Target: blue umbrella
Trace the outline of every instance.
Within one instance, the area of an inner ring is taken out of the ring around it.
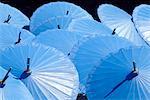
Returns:
[[[48,30],[44,32],[43,32],[36,37],[34,41],[34,42],[39,43],[40,43],[50,46],[54,47],[58,49],[64,53],[65,55],[69,55],[70,52],[76,44],[78,44],[79,39],[80,41],[81,36],[82,35],[77,32],[71,32],[64,30],[60,29],[62,30],[56,29],[58,30]]]
[[[150,14],[150,5],[143,4],[139,6],[134,9],[133,14],[133,19],[138,30],[141,35],[145,40],[146,41],[147,41],[150,46],[150,16],[149,18]]]
[[[1,12],[0,17],[0,24],[3,23],[10,24],[15,26],[21,28],[27,25],[29,25],[29,21],[28,17],[27,17],[21,12],[15,8],[10,6],[6,4],[0,3],[0,14]]]
[[[62,28],[67,28],[63,25],[68,26],[72,20],[80,19],[83,18],[87,18],[92,19],[92,16],[86,11],[80,7],[71,3],[65,2],[53,2],[46,4],[38,8],[33,14],[31,18],[30,28],[31,32],[32,32],[37,35],[41,32],[46,30],[47,29]],[[55,23],[56,25],[56,21],[54,24],[54,20],[56,20],[58,24],[56,28]],[[41,30],[42,28],[44,25],[44,30]],[[51,27],[54,25],[55,27]],[[63,21],[65,22],[62,22]],[[64,24],[61,24],[62,23]]]
[[[8,71],[4,70],[1,66],[0,69],[0,100],[33,100],[31,93],[30,93],[24,84],[20,81],[13,78],[14,76],[10,73],[11,69],[11,67]]]
[[[104,59],[99,62],[99,64],[93,71],[89,77],[87,84],[87,93],[89,100],[99,100],[103,99],[110,100],[149,100],[150,94],[150,49],[145,47],[133,47],[126,49],[122,49],[119,51],[113,54],[111,54]]]
[[[112,30],[107,27],[103,24],[102,23],[95,21],[97,20],[85,19],[79,19],[81,20],[77,20],[71,21],[73,22],[69,25],[68,30],[74,32],[79,32],[83,33],[87,35],[93,35],[97,34],[106,35],[111,35],[112,34]]]
[[[136,45],[144,45],[145,43],[145,42],[141,37],[139,33],[137,31],[133,22],[132,16],[127,13],[121,9],[110,4],[103,4],[99,6],[98,11],[98,15],[100,19],[102,22],[103,23],[110,28],[115,31],[116,34],[118,34],[118,36],[123,37],[129,40],[135,44]]]
[[[22,81],[26,86],[29,90],[33,96],[35,100],[74,100],[76,97],[78,93],[78,74],[73,64],[64,54],[57,50],[51,47],[42,45],[40,44],[30,43],[32,44],[22,44],[13,46],[0,53],[1,61],[0,59],[0,64],[7,70],[10,65],[12,68],[12,73],[16,78],[17,79]]]
[[[81,85],[81,92],[85,92],[85,90],[84,86],[86,85],[86,80],[90,71],[91,71],[94,66],[96,66],[100,59],[101,59],[109,54],[109,53],[118,51],[119,49],[128,47],[132,45],[129,41],[123,38],[120,38],[116,36],[96,36],[92,38],[90,38],[80,43],[79,46],[76,46],[71,53],[70,56],[71,59],[75,65],[78,71]]]
[[[23,29],[18,28],[13,26],[14,25],[0,24],[0,49],[4,49],[12,45],[16,45],[20,43],[27,43],[31,42],[34,38],[35,36],[31,33]]]

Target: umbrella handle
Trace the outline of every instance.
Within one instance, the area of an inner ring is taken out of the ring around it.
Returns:
[[[6,20],[2,23],[9,23],[9,22],[11,18],[10,14],[9,13],[7,20]]]
[[[30,58],[27,58],[27,71],[31,70],[30,69]]]
[[[21,33],[20,31],[19,36],[17,42],[15,42],[15,45],[19,43],[20,43],[21,39]]]
[[[4,77],[3,80],[0,81],[0,87],[4,88],[3,87],[5,86],[4,82],[6,81],[9,76],[7,75],[10,73],[11,69],[12,68],[10,68]]]
[[[59,24],[58,26],[57,24],[57,28],[60,29],[61,29]]]

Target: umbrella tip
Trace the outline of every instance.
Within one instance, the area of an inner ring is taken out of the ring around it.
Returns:
[[[115,30],[116,32],[116,28],[115,28],[112,33],[112,35],[115,35],[116,34]]]
[[[8,23],[8,25],[11,19],[11,15],[9,14],[7,18],[3,23]]]
[[[136,66],[136,64],[133,60],[133,68],[132,72],[131,72],[126,76],[126,80],[129,80],[127,81],[131,80],[137,76],[138,76],[139,72]]]
[[[57,24],[57,28],[60,29],[61,29],[59,24],[58,26]]]
[[[70,14],[69,13],[69,11],[67,11],[66,15]]]

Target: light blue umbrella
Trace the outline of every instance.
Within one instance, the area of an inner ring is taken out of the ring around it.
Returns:
[[[80,46],[76,46],[71,53],[70,56],[71,59],[75,65],[78,71],[81,85],[80,90],[81,88],[81,92],[85,92],[85,87],[84,87],[86,84],[86,80],[88,76],[88,75],[94,66],[96,66],[100,59],[101,59],[109,54],[109,53],[118,51],[119,49],[128,47],[132,45],[129,41],[123,38],[120,38],[116,36],[95,36],[95,37],[87,39],[88,40],[83,39],[85,40],[78,45]]]
[[[27,16],[26,16],[21,12],[17,9],[6,4],[0,3],[0,25],[2,23],[9,24],[13,25],[19,28],[21,28],[27,25],[29,25],[29,20]]]
[[[129,40],[135,44],[136,45],[145,45],[145,41],[142,39],[140,35],[137,31],[133,22],[132,21],[132,16],[127,13],[121,9],[110,4],[103,4],[99,6],[98,11],[98,15],[102,23],[103,23],[110,28],[115,31],[115,32],[118,36],[123,37]]]
[[[98,66],[94,69],[89,77],[87,84],[87,89],[88,99],[91,100],[104,100],[102,99],[109,100],[149,100],[150,94],[150,49],[145,47],[133,47],[126,49],[122,49],[117,52],[113,54],[111,54],[104,59],[100,61]]]
[[[31,94],[26,87],[22,82],[13,78],[14,76],[10,73],[11,69],[11,67],[8,71],[4,70],[1,66],[0,69],[0,100],[33,100],[33,98]]]
[[[31,33],[23,29],[18,28],[13,26],[14,25],[0,24],[0,49],[2,50],[12,45],[16,45],[20,43],[27,43],[31,42],[34,38],[35,36]]]
[[[74,48],[74,46],[78,44],[78,42],[80,39],[82,34],[79,34],[79,32],[68,32],[70,31],[59,29],[61,30],[57,29],[54,29],[56,30],[48,30],[44,32],[43,32],[36,37],[34,41],[34,42],[39,43],[40,43],[50,46],[54,47],[58,49],[64,53],[65,55],[69,55],[70,51]]]
[[[92,19],[92,16],[86,11],[80,7],[71,3],[65,2],[52,2],[47,4],[46,4],[38,8],[33,14],[31,18],[30,28],[31,32],[32,32],[37,35],[41,32],[42,32],[48,29],[62,28],[67,28],[63,26],[68,26],[72,20],[74,20],[84,18]],[[56,23],[59,24],[55,26]],[[56,20],[57,22],[53,22]],[[51,27],[54,26],[56,27]],[[44,30],[43,28],[44,26]]]
[[[17,79],[22,81],[26,86],[29,90],[33,96],[35,100],[75,100],[76,97],[78,93],[78,74],[73,64],[64,54],[57,50],[51,47],[42,45],[40,44],[30,43],[32,44],[22,44],[13,46],[0,53],[1,61],[0,59],[0,64],[6,69],[8,69],[10,65],[12,68],[12,73],[16,78]]]
[[[67,29],[69,24],[70,24],[72,20],[71,17],[65,16],[58,16],[60,17],[56,17],[49,19],[51,20],[47,20],[47,21],[42,23],[35,27],[34,26],[35,30],[36,31],[32,31],[32,28],[31,31],[36,35],[37,35],[43,32],[52,29],[50,30],[57,29]]]
[[[69,31],[75,32],[79,32],[83,33],[88,36],[89,35],[101,34],[102,35],[112,35],[112,30],[103,24],[99,22],[95,21],[97,20],[85,19],[79,19],[81,20],[76,20],[72,21],[68,28]]]
[[[135,25],[137,28],[142,37],[146,40],[144,41],[148,41],[147,42],[150,46],[150,16],[149,18],[150,14],[150,5],[143,4],[141,5],[136,7],[133,12],[133,18]]]

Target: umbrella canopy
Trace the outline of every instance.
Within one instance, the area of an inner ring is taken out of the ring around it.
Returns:
[[[107,55],[112,52],[116,52],[118,50],[122,48],[124,48],[128,47],[132,45],[129,41],[123,38],[121,38],[114,36],[95,36],[95,37],[88,39],[80,44],[74,48],[70,55],[71,55],[70,57],[73,62],[75,65],[78,71],[81,85],[81,92],[83,92],[85,91],[84,87],[86,83],[86,80],[90,71],[91,71],[93,67],[97,65],[98,61]]]
[[[45,99],[52,100],[73,100],[77,97],[78,91],[78,74],[73,64],[72,63],[64,54],[57,50],[48,46],[46,46],[39,44],[32,43],[30,44],[22,44],[14,46],[11,47],[0,53],[0,57],[2,58],[0,63],[6,70],[10,66],[12,66],[12,71],[11,71],[14,76],[16,76],[16,79],[21,80],[26,86],[29,90],[33,96],[35,100],[47,100]]]
[[[0,24],[0,49],[2,49],[2,50],[12,45],[16,45],[20,43],[27,43],[31,42],[34,38],[35,36],[31,33],[23,29],[18,28],[13,26],[14,25]]]
[[[134,9],[133,14],[133,19],[138,30],[141,35],[148,43],[149,45],[150,43],[150,16],[149,18],[150,14],[150,5],[143,4],[139,6]]]
[[[42,23],[35,27],[34,26],[35,30],[35,31],[30,30],[36,35],[37,35],[43,32],[52,29],[50,30],[57,29],[67,29],[69,24],[70,24],[72,20],[71,17],[65,16],[61,16],[57,17],[54,17]]]
[[[123,37],[129,40],[135,44],[136,45],[141,45],[145,44],[144,40],[142,39],[140,35],[137,31],[133,22],[132,21],[132,16],[131,16],[127,13],[121,9],[112,5],[108,4],[103,4],[99,6],[98,11],[98,15],[100,19],[102,22],[103,23],[110,28],[115,31],[116,34],[118,34],[118,36]]]
[[[97,20],[85,19],[79,19],[81,20],[76,20],[72,21],[68,28],[69,31],[75,32],[79,32],[83,33],[87,35],[93,35],[97,34],[106,35],[111,35],[113,33],[111,29],[107,27],[103,24],[99,22],[95,21]]]
[[[10,24],[15,26],[21,28],[27,25],[29,25],[29,21],[28,17],[27,17],[21,12],[15,8],[10,6],[6,4],[0,3],[0,24],[3,23]]]
[[[111,54],[104,59],[99,62],[99,64],[93,71],[89,77],[87,84],[87,92],[89,100],[98,100],[103,99],[110,100],[149,100],[150,94],[150,49],[145,47],[133,47],[126,49],[122,49],[118,52],[113,54]]]
[[[20,81],[13,78],[14,76],[10,73],[11,69],[11,67],[8,71],[4,70],[1,66],[0,69],[0,100],[33,100],[31,93],[30,93],[24,84]]]
[[[50,27],[49,24],[51,24],[51,25],[52,26],[52,23],[53,24],[57,24],[53,22],[53,20],[57,20],[61,26],[59,27],[62,28],[67,28],[63,25],[68,26],[72,20],[76,19],[87,18],[92,19],[92,16],[90,14],[80,7],[71,3],[65,2],[52,2],[47,4],[46,4],[38,8],[33,14],[31,18],[30,28],[31,32],[32,32],[37,35],[41,32],[47,29],[58,28],[59,26],[58,27]],[[44,30],[42,30],[40,29],[44,26],[45,27]],[[64,22],[61,22],[62,21]],[[61,24],[62,23],[64,24]],[[43,25],[44,24],[46,25]]]
[[[78,45],[78,41],[79,41],[81,37],[80,36],[77,32],[68,32],[70,31],[55,29],[57,30],[48,30],[44,32],[43,32],[36,37],[34,41],[34,42],[39,43],[40,43],[50,46],[54,47],[58,49],[64,53],[65,55],[69,55],[70,52],[77,43]]]

